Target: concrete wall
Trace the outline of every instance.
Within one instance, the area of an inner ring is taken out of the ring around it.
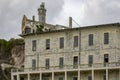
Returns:
[[[32,64],[32,59],[36,59],[37,60],[38,53],[39,55],[39,67],[45,67],[45,59],[48,58],[50,59],[50,66],[59,66],[59,59],[60,57],[64,57],[64,64],[67,65],[73,65],[73,58],[74,56],[78,56],[79,58],[79,51],[80,53],[80,63],[83,64],[88,64],[88,57],[89,55],[93,55],[93,63],[103,63],[104,61],[104,54],[109,54],[109,62],[117,62],[119,58],[120,59],[119,49],[118,43],[119,45],[119,35],[118,37],[119,31],[117,33],[117,27],[113,26],[102,26],[100,27],[84,28],[80,29],[64,31],[57,32],[45,33],[37,35],[38,34],[31,36],[26,36],[25,39],[25,56],[26,54],[25,61],[25,68],[30,68]],[[89,34],[93,34],[94,36],[94,45],[90,46],[88,44],[88,36]],[[80,40],[79,41],[79,46],[76,48],[73,47],[74,36],[79,36]],[[105,33],[108,32],[109,34],[109,44],[104,44],[104,33]],[[64,48],[62,49],[59,48],[59,39],[60,37],[64,37]],[[37,47],[36,51],[32,51],[32,41],[35,40],[37,41]],[[46,39],[50,39],[50,49],[48,50],[46,50]]]

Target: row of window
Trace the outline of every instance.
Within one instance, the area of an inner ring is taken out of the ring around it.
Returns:
[[[73,64],[74,66],[72,67],[76,68],[78,64],[79,59],[78,61],[78,56],[74,56],[73,59]],[[64,59],[65,58],[61,57],[59,59],[59,68],[63,68],[64,66]],[[93,62],[93,55],[89,55],[88,58],[88,62],[89,66],[92,66]],[[48,69],[49,69],[50,63],[50,59],[48,57],[45,61],[45,68]],[[104,63],[108,63],[109,61],[109,55],[108,54],[104,54]],[[32,61],[32,68],[35,69],[36,67],[36,60],[34,58]]]
[[[94,41],[94,35],[93,34],[89,34],[88,37],[89,37],[88,40],[89,46],[93,45]],[[109,44],[109,33],[104,33],[104,44]],[[64,48],[64,37],[61,37],[59,40],[60,47],[59,45],[59,47],[60,49]],[[77,47],[78,47],[78,40],[79,42],[78,36],[74,36],[74,45],[72,46]],[[35,51],[36,51],[36,40],[33,40],[32,43],[32,50]],[[46,49],[50,49],[50,39],[46,39]]]
[[[93,34],[89,34],[89,41],[88,39],[89,43],[89,47],[90,46],[94,44],[94,35]],[[109,44],[109,33],[107,32],[108,33],[104,33],[104,44]]]
[[[62,57],[60,58],[59,59],[59,68],[63,68],[64,66],[64,58]],[[45,68],[48,69],[49,69],[50,63],[50,59],[49,58],[45,60]]]
[[[64,48],[64,37],[61,37],[59,40],[59,44],[60,44],[59,48],[61,49]],[[78,36],[74,36],[74,47],[78,47]],[[32,43],[32,50],[35,51],[36,51],[36,40],[33,40]],[[50,49],[50,39],[46,39],[46,49]]]
[[[93,55],[89,55],[88,57],[89,59],[88,60],[89,66],[92,66],[93,62]],[[107,63],[109,62],[109,55],[108,54],[104,54],[104,63]],[[103,65],[105,66],[107,64]]]

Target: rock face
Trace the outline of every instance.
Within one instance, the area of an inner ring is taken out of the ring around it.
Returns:
[[[23,66],[24,62],[24,45],[16,45],[16,46],[12,48],[11,52],[11,56],[14,62],[14,66]]]
[[[16,66],[17,68],[23,66],[24,62],[24,44],[22,45],[15,45],[11,50],[11,51],[10,55],[6,56],[5,54],[6,54],[4,50],[1,48],[0,53],[0,65],[5,64],[10,65],[10,66],[4,66],[5,70],[3,72],[2,70],[2,66],[0,66],[0,80],[9,80],[10,79],[10,75],[11,67],[12,66]]]

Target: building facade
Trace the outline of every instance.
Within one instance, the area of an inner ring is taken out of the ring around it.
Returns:
[[[44,26],[48,28],[52,28],[51,30],[47,31],[43,31],[39,33],[35,33],[36,29],[30,26],[26,26],[27,22],[26,24],[27,19],[24,15],[23,19],[22,32],[21,36],[25,39],[25,57],[24,68],[18,69],[13,69],[11,72],[11,80],[120,80],[120,29],[120,25],[119,23],[107,24],[100,25],[88,26],[76,28],[71,28],[63,26],[58,26],[54,25],[48,26],[51,24],[47,25],[44,18],[43,20],[42,18],[43,22],[38,21],[39,24],[44,24]],[[43,10],[45,6],[41,6]],[[43,18],[47,15],[44,14]],[[47,10],[43,11],[45,13],[46,11]],[[43,3],[40,5],[44,5]],[[27,31],[25,30],[28,30],[28,34]],[[40,10],[42,9],[37,9]]]

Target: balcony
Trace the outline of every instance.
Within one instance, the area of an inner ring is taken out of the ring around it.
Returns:
[[[61,68],[60,66],[51,66],[48,68],[44,67],[32,68],[16,69],[12,69],[12,73],[17,73],[15,72],[24,73],[29,73],[27,72],[31,73],[35,73],[39,72],[37,73],[42,72],[48,72],[48,73],[53,71],[56,72],[71,71],[73,71],[82,70],[80,71],[93,70],[91,69],[95,70],[110,69],[116,69],[120,68],[120,62],[114,62],[110,63],[104,63],[106,64],[100,63],[93,64],[89,65],[91,64],[87,64],[73,65],[66,65]]]

